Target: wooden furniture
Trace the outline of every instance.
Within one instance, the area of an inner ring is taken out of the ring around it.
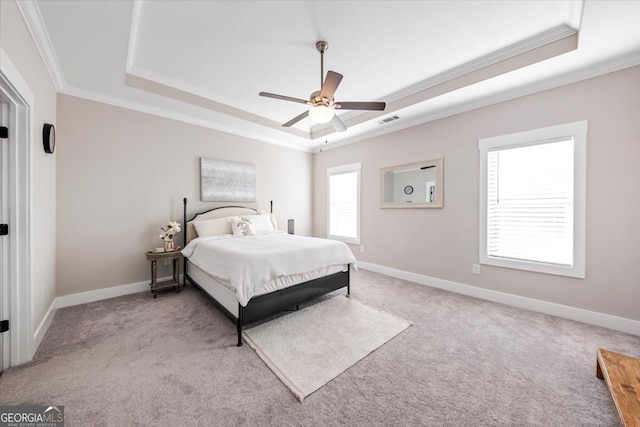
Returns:
[[[605,380],[612,396],[623,426],[628,427],[640,427],[640,359],[616,353],[603,349],[599,349],[597,355],[596,374],[597,378]]]
[[[146,251],[146,258],[151,264],[151,281],[149,285],[151,289],[151,293],[154,299],[157,297],[157,290],[171,287],[178,293],[180,290],[179,276],[180,270],[180,263],[182,256],[180,252],[181,248],[179,247],[174,250],[175,251],[163,252]],[[171,280],[158,281],[157,274],[157,263],[160,261],[171,261],[173,273]]]
[[[269,293],[253,297],[244,308],[228,288],[221,285],[185,258],[183,270],[186,285],[186,279],[197,287],[232,321],[236,324],[237,334],[237,347],[242,346],[242,326],[265,318],[344,287],[348,288],[346,293],[350,295],[350,267],[343,271],[331,274]],[[255,209],[238,206],[230,206],[214,208],[194,215],[191,219],[187,220],[187,198],[183,199],[184,207],[183,214],[184,218],[183,231],[185,248],[191,239],[196,237],[195,229],[191,222],[193,221],[224,217],[232,215],[245,215],[258,213]],[[271,202],[271,214],[273,211],[273,202]]]

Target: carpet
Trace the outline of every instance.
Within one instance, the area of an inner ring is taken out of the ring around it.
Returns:
[[[7,369],[0,377],[0,405],[64,405],[65,427],[180,426],[285,427],[315,426],[384,427],[389,426],[568,427],[621,427],[617,411],[605,382],[595,377],[595,364],[598,347],[640,358],[640,337],[448,292],[361,269],[350,273],[352,299],[411,321],[410,327],[300,402],[267,367],[250,346],[237,347],[236,326],[198,290],[188,285],[180,293],[162,292],[154,300],[148,291],[76,306],[59,308],[32,363]]]
[[[308,396],[335,378],[378,348],[409,327],[411,323],[383,311],[370,307],[344,295],[339,295],[292,313],[245,330],[244,337],[247,342],[267,365],[301,402]]]

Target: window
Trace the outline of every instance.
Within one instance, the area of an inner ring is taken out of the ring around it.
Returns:
[[[351,164],[327,169],[328,179],[328,238],[340,240],[347,243],[360,244],[360,180],[361,163]]]
[[[479,140],[480,158],[480,263],[484,264],[581,278],[585,278],[585,182],[587,121],[579,122]]]

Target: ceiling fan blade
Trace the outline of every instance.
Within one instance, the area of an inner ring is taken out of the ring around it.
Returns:
[[[328,71],[324,82],[322,86],[320,96],[329,100],[333,99],[335,91],[336,91],[343,77],[341,74],[332,71]]]
[[[307,100],[281,95],[264,92],[260,92],[259,95],[260,96],[278,99],[288,101],[307,104],[308,102]]]
[[[309,114],[309,110],[307,110],[289,121],[281,126],[285,127],[289,127],[308,116]]]
[[[345,125],[342,121],[338,116],[339,115],[334,115],[331,121],[330,122],[331,124],[337,132],[342,132],[346,130],[347,129]]]
[[[339,102],[340,107],[335,107],[345,110],[366,110],[383,111],[386,106],[386,102]]]

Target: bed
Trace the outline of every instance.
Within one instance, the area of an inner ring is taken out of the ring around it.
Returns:
[[[189,282],[200,289],[237,326],[237,346],[242,346],[242,331],[244,326],[339,289],[344,288],[350,294],[350,270],[355,264],[355,258],[346,244],[332,240],[291,235],[278,230],[271,201],[270,212],[264,213],[252,208],[237,206],[219,207],[197,213],[187,220],[187,198],[184,198],[184,248],[181,252],[184,256],[184,284]]]

